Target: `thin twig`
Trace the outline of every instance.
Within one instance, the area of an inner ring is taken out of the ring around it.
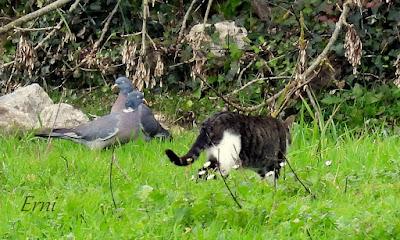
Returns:
[[[147,25],[147,16],[148,0],[143,0],[142,7],[143,8],[142,11],[143,18],[142,21],[142,32],[141,30],[142,36],[141,50],[140,54],[141,56],[145,56],[146,54],[146,43]]]
[[[205,27],[208,17],[210,10],[213,0],[208,0],[207,8],[204,16],[203,23],[203,32],[205,28]]]
[[[240,203],[238,201],[236,197],[232,192],[228,184],[227,184],[225,176],[224,177],[219,167],[218,168],[218,169],[222,179],[223,179],[224,184],[228,190],[235,203],[237,204],[240,209],[242,209],[242,207]]]
[[[124,34],[120,36],[122,37],[131,37],[135,36],[140,35],[142,34],[141,30],[140,32],[138,32],[130,34]]]
[[[311,240],[313,240],[312,236],[308,228],[306,228],[306,232],[308,236]]]
[[[333,45],[336,41],[344,23],[346,22],[346,18],[348,14],[350,9],[350,5],[352,5],[352,0],[347,0],[343,5],[343,10],[336,25],[333,33],[327,44],[321,53],[312,63],[301,75],[298,79],[304,79],[304,81],[299,83],[298,81],[292,81],[287,84],[284,89],[280,90],[280,91],[261,103],[257,105],[250,107],[242,107],[232,103],[232,102],[226,100],[226,98],[222,98],[225,102],[244,112],[250,112],[258,110],[264,107],[274,101],[284,93],[287,93],[284,100],[283,105],[279,106],[278,110],[273,113],[273,116],[276,116],[285,108],[286,104],[295,92],[313,80],[313,77],[310,76],[316,73],[314,73],[315,70],[326,57]],[[219,97],[221,97],[220,94],[216,92]]]
[[[182,62],[172,65],[168,66],[168,68],[172,69],[172,68],[186,64],[194,62],[198,60],[201,60],[201,58],[192,57],[192,58],[186,61]]]
[[[117,160],[115,157],[114,162],[114,163],[116,166],[124,176],[125,178],[126,179],[130,182],[132,182],[132,178],[126,173],[127,172],[123,170],[119,164],[118,158]]]
[[[317,198],[316,197],[310,190],[306,185],[305,187],[305,185],[298,176],[292,167],[290,163],[284,154],[282,154],[282,155],[285,160],[285,161],[293,173],[296,179],[313,198]]]
[[[9,23],[2,27],[0,27],[0,34],[7,32],[13,29],[15,28],[13,27],[19,26],[26,22],[30,21],[48,13],[49,12],[57,9],[60,8],[72,0],[58,0],[54,2],[49,4],[42,8],[38,9],[38,10],[31,13],[25,15]]]
[[[60,29],[60,28],[56,26],[55,28],[54,26],[52,27],[35,28],[23,28],[15,26],[14,29],[14,31],[28,32],[41,31],[47,31],[55,29]]]
[[[146,35],[152,44],[155,51],[156,50],[157,52],[157,48],[155,43],[147,32],[146,31]]]
[[[267,80],[271,80],[286,79],[290,79],[293,77],[289,76],[270,76],[272,77],[267,77],[254,79],[248,82],[238,89],[236,89],[230,93],[226,94],[225,97],[228,97],[234,95],[251,85],[257,82]]]
[[[233,107],[237,110],[239,111],[246,112],[246,108],[244,108],[241,106],[235,103],[234,103],[226,98],[221,94],[205,80],[202,76],[198,76],[201,81],[208,87],[213,91],[215,92],[217,96],[221,98],[224,102]]]
[[[56,122],[60,111],[62,101],[65,94],[65,91],[63,91],[60,98],[57,110],[56,115],[51,128],[50,131],[50,133],[48,137],[47,142],[46,152],[50,151],[49,150],[50,145],[51,141],[51,134],[53,131],[55,127]]]
[[[61,155],[61,158],[65,160],[66,167],[67,173],[69,171],[69,167],[68,160],[66,157]]]
[[[112,172],[113,164],[115,160],[115,150],[113,147],[112,151],[112,155],[110,163],[109,181],[109,186],[112,199],[113,203],[113,204],[116,210],[117,207],[114,196],[112,185]]]
[[[118,1],[114,7],[112,11],[107,17],[106,19],[107,19],[103,27],[100,37],[95,43],[93,47],[92,53],[96,51],[103,40],[107,31],[108,31],[110,23],[114,15],[118,9],[119,5],[121,1],[122,0],[118,0]]]
[[[336,41],[344,23],[346,22],[346,19],[350,9],[350,5],[352,4],[352,0],[347,0],[343,5],[343,10],[336,25],[333,33],[328,43],[325,47],[323,51],[321,53],[305,71],[302,75],[305,77],[302,79],[306,79],[320,64],[323,59],[325,59],[328,53]]]
[[[71,12],[75,10],[79,4],[80,0],[76,0],[70,7],[68,11]]]
[[[201,2],[194,11],[195,12],[197,12],[203,4],[204,4],[205,0],[202,0]]]
[[[41,40],[34,48],[36,50],[40,48],[44,43],[46,41],[52,37],[57,31],[59,29],[60,29],[63,22],[63,20],[60,20],[59,22],[50,33],[46,35],[46,37]]]
[[[243,73],[249,68],[250,68],[253,63],[254,65],[254,63],[256,60],[256,58],[255,58],[251,60],[246,67],[243,68],[240,72],[238,76],[238,80],[237,80],[241,85],[241,81]]]
[[[240,209],[242,209],[242,207],[241,205],[234,194],[232,192],[228,184],[227,184],[226,180],[221,171],[219,166],[218,167],[217,167],[222,179],[223,179],[224,184],[228,190],[231,196]],[[211,142],[211,143],[214,147],[216,146],[212,140],[207,132],[206,133],[207,137],[208,137]],[[218,164],[219,165],[220,153],[219,148],[218,151],[218,156],[217,160]]]
[[[0,69],[4,69],[4,68],[14,64],[15,62],[15,60],[12,61],[7,63],[4,63],[4,64],[0,66]]]
[[[192,0],[192,1],[186,13],[182,22],[181,28],[177,39],[178,39],[178,43],[182,38],[183,33],[186,28],[186,23],[192,9],[194,5],[197,0]]]

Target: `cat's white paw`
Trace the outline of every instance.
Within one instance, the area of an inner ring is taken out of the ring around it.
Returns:
[[[274,171],[271,171],[267,172],[264,178],[270,185],[274,185],[276,184],[275,173]]]
[[[207,176],[207,180],[215,179],[216,178],[215,174],[210,174]]]
[[[211,164],[210,160],[209,162],[208,160],[207,162],[205,162],[203,166],[204,168],[208,168]]]

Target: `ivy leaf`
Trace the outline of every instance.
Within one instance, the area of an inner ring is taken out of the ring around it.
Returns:
[[[361,86],[359,85],[361,84],[356,83],[352,90],[353,96],[357,98],[362,96],[363,94],[363,90]]]
[[[342,99],[336,96],[327,96],[321,100],[321,102],[328,105],[337,104],[343,101]]]

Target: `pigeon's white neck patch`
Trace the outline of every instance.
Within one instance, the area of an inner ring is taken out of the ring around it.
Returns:
[[[129,108],[123,109],[123,112],[127,113],[136,111],[132,108],[130,106]]]

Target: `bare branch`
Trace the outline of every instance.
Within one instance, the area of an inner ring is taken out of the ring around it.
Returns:
[[[46,41],[52,37],[57,31],[59,29],[60,29],[63,22],[63,20],[59,20],[61,21],[54,27],[52,28],[54,28],[50,33],[46,35],[46,37],[41,40],[34,48],[36,50],[41,47],[44,43]]]
[[[192,0],[192,1],[184,17],[180,31],[178,37],[178,43],[182,38],[183,33],[186,28],[186,23],[192,9],[194,5],[197,0]]]
[[[289,76],[274,76],[270,77],[260,78],[254,79],[248,82],[244,85],[238,89],[235,90],[230,93],[226,94],[225,97],[228,97],[234,95],[251,85],[257,82],[267,80],[271,80],[286,79],[290,79],[293,77]]]
[[[117,205],[114,197],[114,194],[112,186],[112,175],[113,163],[114,163],[116,158],[115,157],[115,148],[112,149],[112,154],[110,162],[109,179],[109,186],[112,199],[113,204],[115,208],[116,209],[117,209]]]
[[[207,22],[208,17],[209,13],[213,0],[208,0],[208,3],[206,11],[203,22],[203,30],[204,32],[206,22]]]
[[[16,27],[21,25],[26,22],[30,21],[43,15],[44,15],[49,12],[57,9],[60,8],[72,0],[58,0],[54,2],[45,6],[45,7],[38,9],[38,10],[23,16],[11,22],[0,28],[0,34],[6,33],[7,32],[15,28]]]
[[[342,27],[346,22],[347,15],[349,14],[350,7],[352,4],[352,0],[347,0],[343,5],[343,9],[341,14],[330,39],[329,39],[328,43],[323,50],[307,69],[303,73],[298,75],[296,81],[293,81],[287,84],[284,89],[279,92],[279,95],[287,91],[287,95],[285,96],[285,100],[282,105],[279,106],[278,110],[273,113],[272,116],[277,116],[284,108],[286,104],[294,93],[302,87],[308,84],[313,78],[311,75],[315,75],[314,71],[319,67],[321,63],[326,57],[328,53],[337,39]]]
[[[71,12],[74,11],[77,7],[80,1],[81,0],[76,0],[71,6],[69,10],[67,11]]]
[[[148,0],[143,0],[142,9],[143,7],[142,12],[143,16],[142,23],[142,32],[141,30],[142,35],[142,39],[141,52],[140,51],[141,56],[145,56],[146,52],[146,43],[147,25],[146,27],[147,21],[147,16]]]
[[[323,59],[325,59],[328,53],[337,39],[339,34],[341,31],[342,27],[346,21],[347,16],[349,12],[352,0],[347,0],[343,5],[343,9],[338,21],[336,24],[334,31],[328,43],[325,47],[323,51],[321,53],[305,71],[302,75],[303,75],[304,79],[305,79],[319,66]]]
[[[43,31],[47,31],[55,29],[60,29],[60,28],[56,26],[55,27],[51,27],[35,28],[24,28],[16,27],[15,25],[14,30],[14,31],[19,32],[17,31],[26,32]]]
[[[102,30],[100,38],[95,42],[92,52],[96,51],[103,40],[107,31],[108,31],[110,23],[112,19],[118,8],[121,1],[122,0],[118,0],[118,1],[112,11],[108,16],[106,19],[107,19]]]

